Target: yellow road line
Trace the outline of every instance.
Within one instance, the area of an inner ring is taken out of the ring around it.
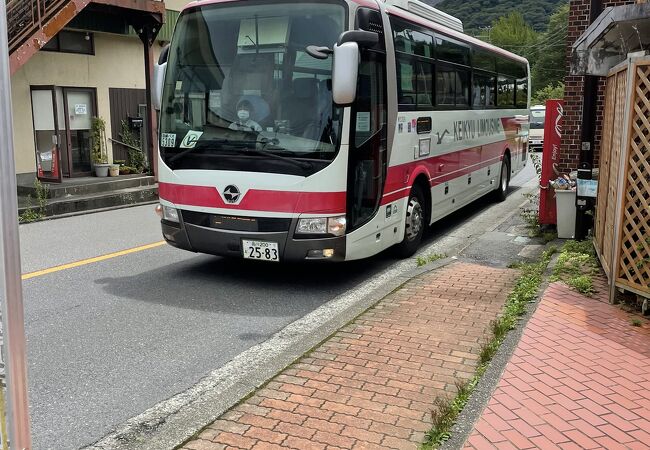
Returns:
[[[22,275],[22,280],[25,280],[61,271],[86,265],[107,260],[126,255],[154,248],[164,245],[166,241],[161,241],[153,243],[128,249],[91,258],[86,259],[41,270],[28,273]]]

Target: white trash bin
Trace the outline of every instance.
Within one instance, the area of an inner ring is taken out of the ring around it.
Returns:
[[[576,212],[576,190],[555,190],[556,198],[557,226],[557,230],[558,238],[567,239],[573,239],[575,234]]]

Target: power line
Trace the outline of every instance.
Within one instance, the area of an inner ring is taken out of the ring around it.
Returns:
[[[555,45],[562,43],[566,46],[566,41],[568,36],[565,34],[563,35],[558,35],[555,39],[551,41],[548,41],[543,45],[538,49],[542,49],[554,46]]]
[[[559,30],[552,34],[545,34],[543,38],[538,41],[534,44],[527,44],[520,46],[523,47],[527,47],[536,45],[540,44],[544,44],[549,42],[560,36],[563,36],[563,33],[568,30],[568,24],[562,26]]]
[[[566,70],[564,69],[558,69],[554,68],[546,67],[533,66],[534,69],[538,69],[548,71],[555,72],[566,73]]]
[[[531,49],[535,48],[540,49],[544,49],[557,44],[565,40],[567,36],[564,32],[568,30],[568,23],[555,33],[546,35],[540,40],[532,44],[516,45],[508,45],[507,48],[515,48],[523,50],[526,49]]]
[[[520,48],[514,48],[511,46],[504,46],[504,48],[508,49],[516,53],[522,53],[535,51],[536,52],[542,52],[546,50],[565,48],[567,44],[563,39],[559,39],[559,40],[553,43],[538,47]]]
[[[547,43],[562,35],[563,35],[564,32],[568,30],[568,22],[567,24],[562,26],[556,33],[552,34],[550,34],[546,33],[544,37],[539,41],[536,43],[540,44]]]
[[[547,40],[539,41],[533,44],[519,45],[508,45],[508,47],[513,48],[527,49],[531,49],[535,48],[542,49],[559,44],[563,41],[566,40],[567,36],[563,34],[559,34],[555,36],[553,36]]]

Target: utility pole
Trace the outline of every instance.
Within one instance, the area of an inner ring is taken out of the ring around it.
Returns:
[[[488,26],[479,27],[479,30],[483,31],[487,31],[487,41],[485,42],[491,43],[491,30],[492,26],[488,25]]]
[[[8,438],[10,449],[15,450],[32,450],[31,438],[27,391],[26,346],[22,288],[19,238],[17,196],[13,141],[10,70],[8,47],[8,32],[6,10],[6,0],[0,0],[0,212],[0,295],[2,302],[2,311],[3,355],[5,359],[6,380],[8,436],[2,436],[4,442]]]

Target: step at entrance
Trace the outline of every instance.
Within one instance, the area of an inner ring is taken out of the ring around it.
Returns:
[[[91,212],[96,210],[156,202],[158,198],[158,187],[154,177],[137,175],[135,176],[122,176],[114,179],[98,178],[77,179],[58,184],[43,183],[47,190],[47,196],[44,208],[40,208],[36,188],[32,186],[18,186],[18,197],[19,215],[31,209],[39,212],[48,217],[53,217],[78,213]]]

